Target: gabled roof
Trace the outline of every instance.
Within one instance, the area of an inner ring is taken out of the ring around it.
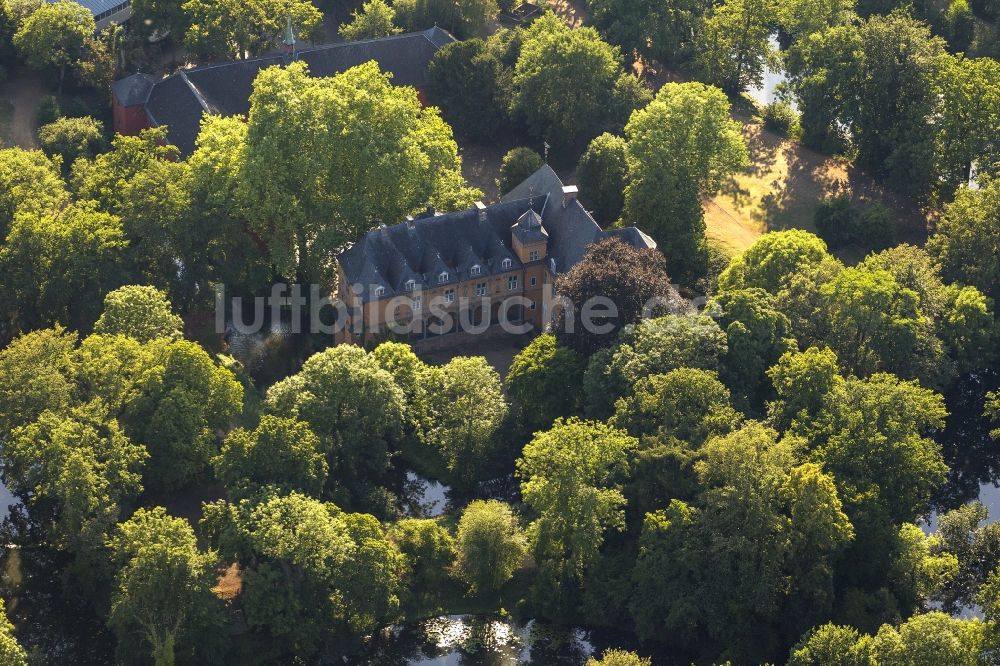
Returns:
[[[180,149],[182,155],[189,155],[194,149],[202,115],[207,112],[229,115],[244,115],[248,113],[253,81],[261,70],[270,66],[287,64],[290,58],[282,53],[258,58],[210,65],[183,70],[152,84],[144,97],[137,94],[128,94],[129,103],[117,91],[129,92],[140,87],[141,81],[134,77],[141,76],[151,81],[147,75],[134,75],[115,83],[116,96],[121,104],[128,106],[143,104],[154,125],[168,125],[168,139]],[[331,76],[366,62],[375,61],[382,71],[393,74],[393,84],[420,87],[425,84],[426,69],[435,52],[455,39],[441,28],[434,27],[428,30],[374,39],[303,48],[297,51],[296,60],[307,63],[311,75],[319,77]]]
[[[519,269],[523,266],[512,249],[513,234],[528,234],[530,239],[547,240],[547,260],[554,271],[562,274],[581,260],[590,244],[611,236],[619,237],[636,247],[656,248],[654,241],[634,227],[604,232],[578,201],[573,199],[563,204],[563,183],[547,164],[494,205],[487,207],[481,212],[476,208],[440,215],[427,216],[395,225],[377,227],[337,257],[348,283],[363,285],[362,301],[374,300],[374,289],[382,286],[386,298],[406,292],[406,281],[413,278],[418,286],[433,288],[439,287],[438,276],[443,270],[449,273],[448,284]],[[477,277],[470,274],[473,265],[481,266]],[[509,260],[509,267],[504,269],[504,260]]]

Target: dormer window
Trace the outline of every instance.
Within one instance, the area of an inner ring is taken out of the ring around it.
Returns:
[[[405,290],[409,292],[414,290],[415,285],[415,281],[411,279],[406,281],[405,286]]]
[[[481,271],[481,267],[477,264],[472,266],[470,271],[472,276],[476,276],[480,275]]]
[[[450,277],[448,271],[444,271],[439,274],[438,279],[439,283],[444,283],[448,281],[449,281]]]
[[[502,270],[506,270],[505,271],[510,269],[512,264],[511,260],[508,258],[504,258],[506,259],[503,259],[501,264]]]
[[[377,286],[374,291],[375,297],[381,297],[385,295],[385,288],[382,286]]]

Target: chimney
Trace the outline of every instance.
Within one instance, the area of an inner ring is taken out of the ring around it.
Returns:
[[[481,221],[486,221],[487,217],[487,207],[484,202],[480,201],[476,201],[474,206],[478,213],[478,219]]]
[[[562,206],[563,208],[567,207],[569,203],[577,199],[578,191],[578,187],[574,185],[564,186],[562,189],[563,198],[562,199]]]

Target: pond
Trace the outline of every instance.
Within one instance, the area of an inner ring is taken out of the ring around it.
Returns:
[[[577,628],[557,628],[532,620],[522,623],[498,616],[447,615],[428,619],[408,625],[389,628],[373,641],[363,663],[375,666],[455,666],[463,665],[506,666],[527,665],[580,666],[595,652],[587,631]]]
[[[426,518],[434,518],[442,515],[448,507],[449,500],[448,495],[451,489],[447,486],[436,481],[426,479],[409,470],[406,474],[403,491],[403,501],[406,514],[411,517]]]
[[[765,67],[761,85],[749,88],[747,92],[758,104],[765,106],[777,99],[778,86],[788,81],[783,65],[779,64],[774,69],[770,66]],[[770,47],[776,53],[780,51],[780,46],[777,33],[773,33],[769,38]],[[789,100],[790,104],[795,108],[795,100]]]

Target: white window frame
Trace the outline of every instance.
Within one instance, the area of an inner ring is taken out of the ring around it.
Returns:
[[[533,262],[539,260],[540,256],[538,250],[530,250],[529,253],[529,261]]]
[[[415,280],[411,279],[406,281],[405,286],[406,291],[411,292],[414,290],[415,286]]]
[[[477,264],[472,266],[470,270],[470,274],[473,276],[479,276],[481,273],[481,269],[480,265]]]
[[[475,296],[486,296],[488,292],[488,285],[485,281],[481,283],[477,283],[475,287]]]
[[[503,259],[501,264],[502,270],[507,271],[505,270],[510,270],[512,263],[510,259],[508,258],[504,258],[506,259]]]
[[[375,286],[374,294],[376,298],[378,298],[384,296],[386,292],[385,288],[382,286],[377,286],[376,288]]]
[[[533,276],[531,277],[530,278],[530,286],[532,287],[536,286],[536,278],[537,277]]]
[[[439,283],[444,283],[449,281],[450,280],[450,276],[448,272],[444,271],[439,274],[438,279]]]
[[[453,303],[455,300],[455,289],[445,289],[443,295],[445,304]]]
[[[422,302],[421,296],[417,295],[411,299],[411,309],[415,311],[421,310],[422,305],[421,300]]]
[[[508,278],[508,290],[513,291],[518,289],[518,277],[515,275]]]

